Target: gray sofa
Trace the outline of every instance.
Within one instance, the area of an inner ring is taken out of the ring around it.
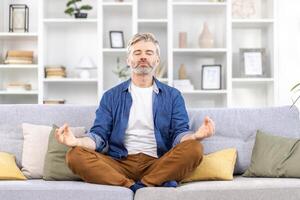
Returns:
[[[235,177],[233,181],[207,181],[195,182],[184,184],[176,188],[168,188],[154,187],[139,189],[135,195],[129,189],[122,187],[91,184],[77,181],[50,181],[38,180],[16,181],[0,181],[0,200],[28,199],[33,200],[105,200],[132,199],[141,200],[154,199],[175,200],[180,199],[215,200],[248,200],[252,199],[275,200],[281,199],[300,200],[300,179],[282,178],[249,178],[241,177],[240,174],[244,172],[250,163],[251,153],[254,144],[255,134],[257,129],[277,135],[298,138],[300,137],[300,129],[299,112],[295,107],[291,109],[287,106],[283,107],[277,107],[254,109],[231,108],[209,109],[188,109],[190,120],[191,129],[196,130],[201,123],[205,115],[209,116],[216,122],[216,135],[203,141],[205,153],[209,153],[229,147],[235,147],[238,151],[238,156],[235,168]],[[12,153],[16,155],[18,167],[21,167],[22,144],[23,141],[22,136],[21,123],[25,122],[34,124],[51,125],[55,123],[62,126],[63,122],[67,122],[72,126],[84,126],[89,129],[93,122],[95,114],[96,106],[54,105],[0,105],[0,151],[4,151]]]

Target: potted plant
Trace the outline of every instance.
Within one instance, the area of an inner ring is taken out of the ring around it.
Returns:
[[[300,83],[297,83],[299,84],[294,85],[291,90],[291,92],[296,93],[300,92]],[[293,101],[293,103],[291,107],[295,105],[296,103],[300,98],[300,94],[299,93],[295,101]]]
[[[80,11],[85,10],[91,10],[92,8],[92,6],[88,5],[83,5],[79,6],[78,7],[77,2],[81,2],[83,0],[69,0],[66,5],[67,7],[68,8],[64,11],[65,13],[66,14],[67,14],[71,16],[75,15],[75,18],[87,18],[87,13],[83,13]]]
[[[130,71],[129,66],[120,67],[120,59],[121,58],[117,57],[117,67],[114,71],[113,69],[113,73],[117,75],[120,82],[126,80],[130,77]]]

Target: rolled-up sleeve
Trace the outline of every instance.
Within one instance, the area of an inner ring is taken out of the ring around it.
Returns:
[[[180,92],[178,91],[175,96],[173,101],[172,110],[172,114],[171,127],[173,134],[173,145],[171,146],[174,146],[180,143],[182,137],[188,134],[192,133],[194,132],[189,129],[189,120],[184,100]]]
[[[94,121],[94,123],[89,132],[88,135],[96,144],[96,151],[101,152],[102,152],[105,147],[106,147],[109,136],[111,134],[112,128],[112,120],[113,122],[112,115],[112,111],[110,95],[108,93],[104,93],[104,94],[101,100],[98,108],[96,111],[96,117]]]

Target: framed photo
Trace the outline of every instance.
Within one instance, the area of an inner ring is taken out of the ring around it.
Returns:
[[[110,40],[110,44],[111,48],[122,48],[126,47],[124,45],[124,40],[123,31],[111,31],[109,32]]]
[[[265,75],[265,67],[264,69],[265,63],[265,49],[261,48],[254,48],[252,49],[240,49],[240,72],[241,77],[261,77]]]
[[[9,7],[9,32],[28,32],[29,30],[29,7],[25,4],[11,4]]]
[[[221,65],[202,65],[202,89],[205,90],[220,90],[221,88]]]

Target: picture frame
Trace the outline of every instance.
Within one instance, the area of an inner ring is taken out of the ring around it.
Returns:
[[[9,32],[29,32],[29,7],[25,4],[10,4],[9,7]]]
[[[221,77],[222,71],[222,65],[218,64],[213,64],[215,65],[202,65],[202,75],[201,79],[202,79],[201,89],[204,90],[220,90],[222,86],[222,75]]]
[[[110,47],[113,48],[123,48],[125,47],[124,40],[124,36],[123,31],[111,31],[109,32],[110,42]]]
[[[266,75],[265,66],[266,61],[265,50],[264,48],[241,48],[240,51],[240,76],[243,77],[263,77]]]

